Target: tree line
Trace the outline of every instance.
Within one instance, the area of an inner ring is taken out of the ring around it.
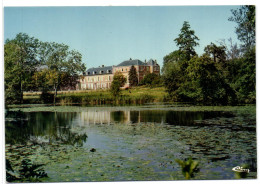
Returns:
[[[242,6],[236,10],[231,10],[232,14],[229,20],[237,23],[236,32],[238,39],[241,43],[240,47],[229,39],[229,45],[228,47],[223,39],[218,45],[215,43],[211,43],[204,48],[204,53],[199,57],[194,48],[199,44],[199,38],[195,35],[195,31],[191,29],[190,25],[186,20],[184,23],[177,38],[174,40],[179,49],[172,52],[164,57],[164,61],[162,71],[163,75],[162,76],[164,84],[171,100],[181,102],[188,102],[199,103],[207,105],[222,105],[244,103],[255,103],[256,97],[256,78],[255,59],[256,61],[255,48],[255,6]]]
[[[86,67],[82,61],[82,56],[78,51],[70,50],[68,45],[52,42],[43,42],[33,37],[31,37],[24,33],[18,33],[15,38],[11,40],[7,39],[4,46],[4,70],[5,102],[8,104],[19,103],[23,104],[23,91],[42,91],[42,97],[44,101],[52,101],[55,105],[56,99],[57,91],[63,87],[71,86],[75,86],[79,77],[80,73],[85,71]],[[47,92],[50,91],[55,91],[53,95]]]

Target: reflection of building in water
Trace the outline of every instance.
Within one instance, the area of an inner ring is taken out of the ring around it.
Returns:
[[[94,111],[90,111],[82,112],[80,114],[80,118],[84,124],[94,123],[95,124],[101,124],[105,123],[109,124],[112,122],[131,123],[150,122],[155,122],[159,123],[163,122],[164,116],[163,116],[159,112],[159,114],[152,111],[132,111],[128,110],[122,111],[114,111],[110,110],[102,111],[98,111],[92,110]]]
[[[81,112],[80,114],[80,118],[84,124],[94,123],[95,124],[101,124],[105,123],[109,124],[112,122],[120,122],[127,123],[131,122],[130,119],[130,111],[87,111],[85,112]]]
[[[108,125],[111,121],[110,116],[110,111],[88,111],[84,112],[81,112],[80,114],[80,118],[84,124],[95,123],[93,124],[99,123],[97,124],[108,123]]]
[[[147,123],[164,123],[178,125],[189,125],[193,124],[195,120],[198,120],[207,119],[211,117],[215,117],[217,115],[204,112],[190,112],[176,111],[154,110],[145,110],[133,111],[127,110],[117,111],[113,111],[113,109],[107,109],[103,111],[98,111],[94,110],[85,112],[81,112],[80,117],[82,121],[85,124],[93,123],[96,124],[100,124],[105,123],[109,124],[110,122],[133,123],[138,123],[142,122]]]

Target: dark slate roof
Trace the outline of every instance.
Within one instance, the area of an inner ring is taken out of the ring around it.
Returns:
[[[133,60],[128,60],[124,61],[117,65],[117,67],[121,66],[125,66],[138,65],[147,65],[145,63],[137,59]]]
[[[108,74],[112,74],[112,66],[104,66],[106,67],[91,68],[90,68],[86,71],[86,75],[97,75]],[[103,74],[102,72],[103,70]]]
[[[154,66],[152,65],[158,65],[156,61],[151,59],[145,64],[150,65]]]

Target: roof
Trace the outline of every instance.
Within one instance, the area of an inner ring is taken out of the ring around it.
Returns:
[[[137,59],[133,60],[129,59],[131,60],[128,60],[124,61],[117,65],[117,67],[121,66],[125,66],[138,65],[147,65],[145,63]]]
[[[145,64],[150,65],[154,66],[152,65],[158,65],[156,61],[157,60],[153,60],[151,59]]]
[[[112,74],[112,66],[106,66],[104,67],[90,68],[86,71],[86,75],[97,75],[108,74]]]

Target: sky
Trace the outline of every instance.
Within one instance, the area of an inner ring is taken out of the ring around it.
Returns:
[[[227,39],[231,37],[233,41],[238,42],[235,32],[236,23],[227,20],[232,15],[231,10],[239,8],[239,6],[127,6],[121,7],[109,6],[97,7],[4,7],[4,40],[15,38],[16,34],[22,32],[43,41],[62,43],[68,45],[71,49],[79,51],[82,55],[82,61],[86,64],[87,68],[96,67],[103,65],[107,66],[116,65],[131,58],[143,60],[155,59],[162,67],[163,61],[163,57],[173,51],[178,49],[173,39],[177,38],[184,21],[188,21],[195,34],[199,39],[199,45],[195,49],[200,56],[204,52],[204,47],[212,42],[216,43],[222,39]]]

